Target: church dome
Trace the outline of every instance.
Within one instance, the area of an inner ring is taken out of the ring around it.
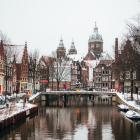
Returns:
[[[77,54],[77,51],[75,47],[73,39],[72,40],[71,45],[69,50],[69,54]]]
[[[60,42],[58,47],[64,47],[62,36],[61,37]]]
[[[75,47],[73,39],[72,40],[70,49],[75,49]]]
[[[89,38],[89,41],[87,42],[103,42],[102,36],[98,33],[98,26],[97,28],[96,23],[95,21],[95,25],[93,33]]]

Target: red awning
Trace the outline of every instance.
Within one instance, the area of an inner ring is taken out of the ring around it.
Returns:
[[[48,83],[48,80],[41,80],[42,83]]]

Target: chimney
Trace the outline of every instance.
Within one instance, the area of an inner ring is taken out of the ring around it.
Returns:
[[[117,62],[118,54],[118,38],[116,38],[115,41],[115,62]]]

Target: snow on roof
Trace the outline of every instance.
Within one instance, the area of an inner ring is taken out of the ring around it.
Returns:
[[[16,61],[17,63],[21,63],[23,55],[24,49],[25,46],[19,46],[21,47],[17,47],[17,52],[15,56],[16,57]]]
[[[111,56],[106,52],[102,52],[100,56],[99,60],[113,60]]]
[[[93,51],[90,51],[94,58],[95,57],[96,59],[95,53],[94,55]]]
[[[68,55],[68,57],[72,59],[74,61],[79,61],[80,62],[84,59],[85,55],[83,54],[71,54],[73,55]]]
[[[61,64],[59,63],[59,67],[61,65],[61,67],[66,66],[64,67],[69,66],[67,67],[71,66],[72,62],[73,61],[68,61],[62,60]],[[56,67],[58,62],[55,62],[55,65]]]
[[[98,65],[100,61],[96,60],[85,60],[83,61],[87,64],[86,65],[92,68],[94,68]]]

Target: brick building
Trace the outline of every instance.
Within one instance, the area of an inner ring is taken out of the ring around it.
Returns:
[[[112,84],[113,88],[117,89],[118,90],[120,89],[125,92],[131,92],[131,88],[133,89],[133,93],[135,93],[137,87],[139,90],[140,84],[140,78],[139,67],[140,65],[138,60],[139,56],[135,50],[133,48],[130,41],[128,39],[121,49],[120,51],[118,48],[118,38],[116,38],[115,41],[115,60],[112,65],[112,71],[113,69],[112,78]],[[130,86],[133,85],[132,87]]]
[[[111,77],[112,79],[111,74],[111,67],[106,65],[107,64],[97,64],[99,65],[95,67],[94,70],[94,77],[95,89],[98,90],[102,89],[106,90],[107,89],[111,89],[112,85],[111,87]]]
[[[28,66],[29,59],[27,47],[27,42],[25,42],[25,46],[23,52],[21,49],[21,53],[22,55],[19,59],[21,60],[16,61],[19,63],[16,63],[17,75],[17,91],[15,91],[19,93],[24,92],[26,92],[24,91],[28,89],[28,68],[29,64]],[[20,59],[21,58],[23,59]]]

